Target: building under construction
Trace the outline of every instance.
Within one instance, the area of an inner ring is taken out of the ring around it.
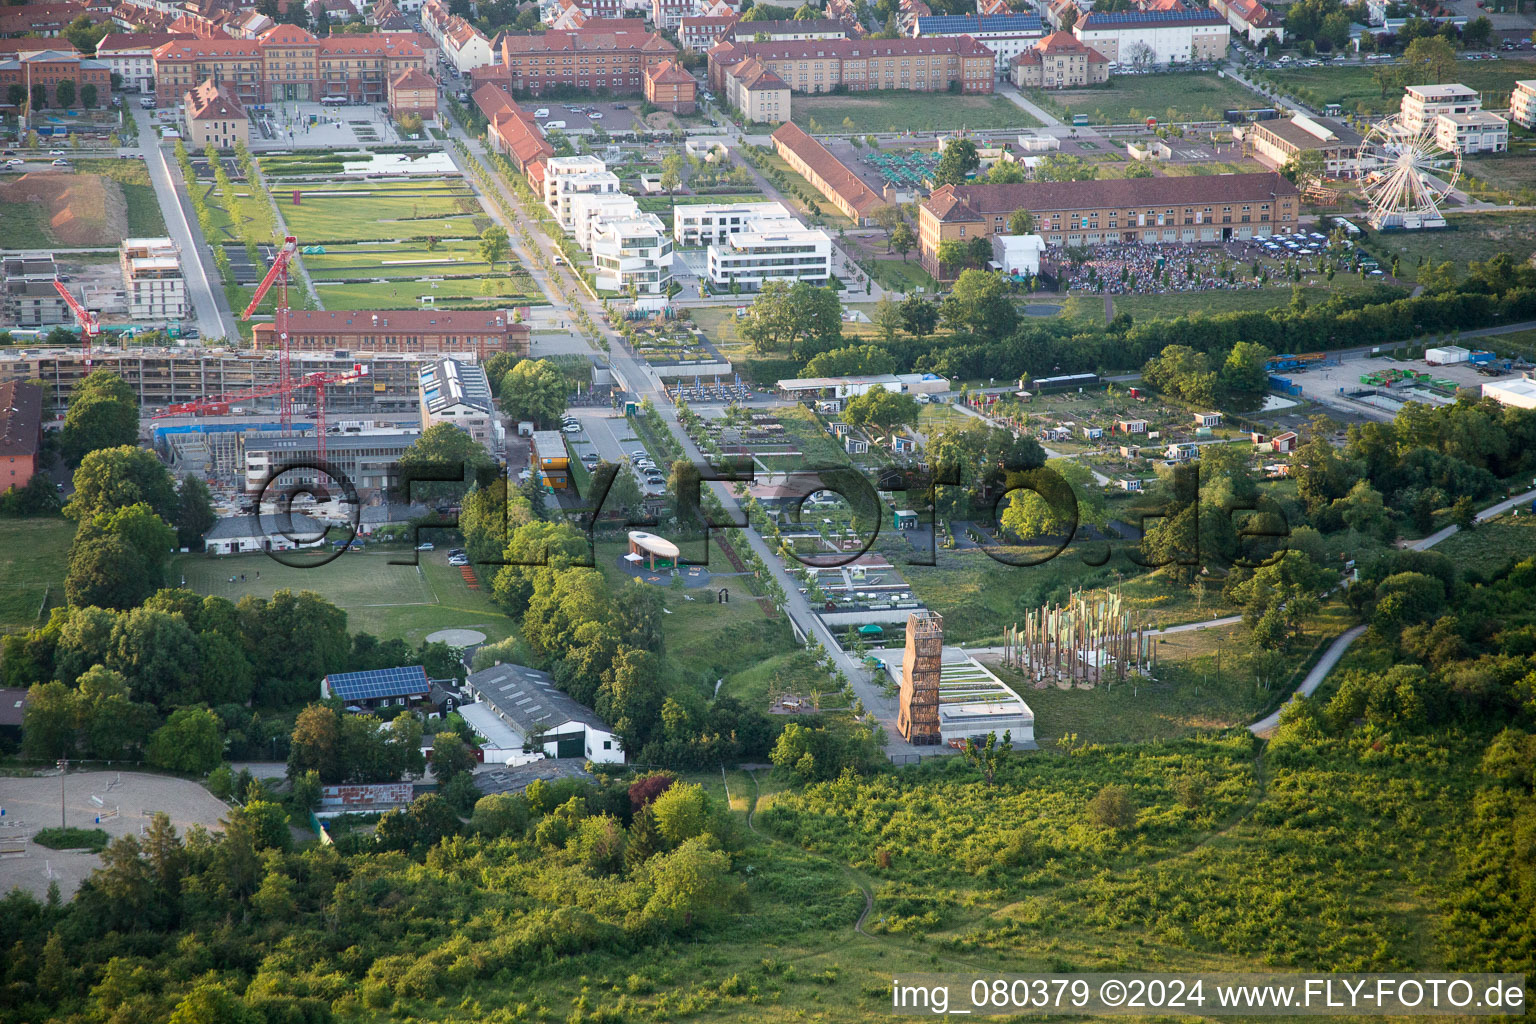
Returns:
[[[942,668],[943,630],[942,615],[925,609],[910,614],[907,621],[905,653],[903,659],[897,727],[902,736],[914,745],[938,745],[942,743],[939,715],[940,687]]]
[[[116,373],[133,389],[146,416],[175,403],[191,402],[208,396],[248,391],[277,384],[280,364],[273,353],[207,348],[94,348],[92,353],[92,368]],[[327,409],[336,413],[359,412],[400,415],[403,420],[419,420],[419,376],[422,368],[439,357],[435,354],[383,354],[361,351],[338,350],[325,353],[295,352],[291,356],[291,375],[296,378],[313,372],[348,373],[359,364],[367,369],[368,383],[335,389],[327,394]],[[79,349],[22,349],[0,353],[0,381],[29,380],[43,384],[45,401],[62,409],[75,385],[87,372]],[[275,397],[230,414],[259,415],[277,408]],[[297,395],[296,409],[313,399],[312,390]],[[473,352],[455,357],[473,362]]]

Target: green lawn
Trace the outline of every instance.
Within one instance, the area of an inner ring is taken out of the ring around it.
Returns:
[[[1094,124],[1121,124],[1141,121],[1147,117],[1155,117],[1162,121],[1220,120],[1225,109],[1253,107],[1260,104],[1251,92],[1227,78],[1211,73],[1175,73],[1112,77],[1107,86],[1070,90],[1028,90],[1030,98],[1046,108],[1068,116],[1086,114]]]
[[[793,122],[807,129],[836,133],[877,133],[907,131],[918,132],[957,128],[990,129],[1036,127],[1041,123],[1004,96],[994,95],[961,95],[893,90],[881,90],[857,95],[796,95],[793,104]]]
[[[1327,103],[1339,103],[1348,111],[1365,114],[1396,113],[1402,93],[1401,88],[1387,88],[1384,95],[1382,84],[1376,80],[1377,67],[1348,66],[1344,67],[1323,67],[1255,72],[1259,80],[1275,83],[1315,106]],[[1508,106],[1508,97],[1516,80],[1536,77],[1536,59],[1504,57],[1485,61],[1459,61],[1455,75],[1449,80],[1464,84],[1483,93],[1484,106],[1490,110]],[[1263,105],[1254,96],[1250,106]]]
[[[138,160],[85,159],[75,162],[76,172],[98,174],[118,182],[124,193],[128,223],[129,237],[159,237],[167,234],[164,218],[144,163]]]
[[[347,611],[349,629],[387,637],[402,637],[414,644],[433,631],[449,627],[476,629],[493,641],[504,639],[515,631],[515,625],[489,599],[491,567],[479,568],[481,590],[469,590],[458,569],[447,566],[445,550],[420,553],[420,566],[388,564],[391,559],[408,560],[413,553],[407,546],[369,547],[365,552],[344,554],[325,565],[312,568],[289,568],[263,554],[222,557],[187,555],[174,559],[166,577],[176,583],[184,576],[189,588],[199,593],[219,595],[237,601],[248,593],[265,598],[280,589],[313,590]]]
[[[39,610],[47,606],[63,604],[63,584],[67,569],[68,555],[76,524],[60,518],[0,519],[0,630],[35,627],[39,622]]]
[[[468,187],[428,183],[409,189],[399,187],[379,188],[365,182],[350,188],[305,188],[299,206],[284,201],[282,212],[290,230],[306,244],[383,239],[408,239],[435,236],[442,238],[476,238],[491,222]],[[368,192],[364,195],[325,195],[327,191]]]
[[[872,276],[876,282],[886,289],[910,292],[920,288],[928,292],[938,291],[939,285],[922,267],[916,259],[903,260],[897,259],[876,259],[868,262],[868,266],[872,268]]]
[[[707,553],[709,573],[725,575],[706,588],[680,590],[664,587],[665,669],[672,687],[685,687],[707,698],[713,693],[715,682],[800,648],[783,616],[755,600],[747,578],[729,575],[735,571],[716,539],[711,541]],[[611,588],[639,585],[617,565],[628,544],[604,541],[596,545],[595,561]],[[707,557],[702,541],[684,541],[680,545],[684,558],[701,559]],[[715,592],[723,586],[731,597],[726,604],[715,603]]]
[[[420,296],[433,296],[435,305],[449,306],[492,302],[519,305],[542,304],[548,301],[541,295],[528,293],[519,287],[515,279],[502,278],[488,279],[495,289],[489,294],[482,290],[485,279],[459,279],[438,281],[398,280],[363,283],[340,283],[316,282],[317,292],[322,304],[329,310],[403,309],[421,308]]]
[[[48,230],[48,220],[43,207],[37,204],[16,202],[0,202],[0,237],[7,248],[26,249],[51,249],[55,244]],[[4,176],[0,181],[13,180],[13,176]]]
[[[1536,232],[1536,213],[1490,211],[1485,213],[1452,213],[1448,218],[1448,228],[1435,231],[1401,231],[1372,234],[1365,247],[1373,253],[1385,268],[1389,268],[1393,255],[1400,256],[1400,278],[1410,281],[1414,279],[1421,259],[1434,262],[1452,261],[1464,268],[1469,262],[1486,260],[1499,253],[1529,248],[1529,240]]]

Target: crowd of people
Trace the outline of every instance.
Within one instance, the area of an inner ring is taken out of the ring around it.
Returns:
[[[1073,248],[1049,247],[1043,255],[1042,264],[1057,276],[1061,289],[1113,295],[1142,295],[1256,288],[1290,283],[1296,270],[1304,280],[1320,274],[1328,257],[1325,252],[1273,252],[1265,248],[1262,240],[1256,239],[1211,244],[1112,242]],[[1087,258],[1073,260],[1087,250]],[[1260,274],[1253,272],[1257,262]]]

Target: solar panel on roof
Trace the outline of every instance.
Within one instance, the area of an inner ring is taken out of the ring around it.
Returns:
[[[420,666],[411,666],[349,673],[337,673],[326,676],[327,686],[333,695],[346,700],[366,700],[407,695],[427,691],[428,684],[424,668]]]

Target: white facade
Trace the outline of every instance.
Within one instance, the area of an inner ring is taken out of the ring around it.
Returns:
[[[154,89],[154,68],[153,51],[155,47],[135,45],[106,49],[98,48],[97,59],[107,64],[110,71],[121,77],[123,91],[152,93]]]
[[[992,239],[994,259],[1004,273],[1027,276],[1037,276],[1045,244],[1043,237],[1037,234],[1020,235],[994,235]]]
[[[915,38],[952,38],[964,35],[972,37],[992,51],[996,58],[996,74],[1006,77],[1014,58],[1043,38],[1047,33],[1043,23],[1033,14],[1010,13],[979,18],[974,15],[942,15],[915,18],[910,33]]]
[[[496,59],[490,40],[477,30],[470,27],[468,31],[461,30],[446,35],[440,44],[443,53],[454,67],[463,75],[467,75],[474,69],[495,63]]]
[[[1408,86],[1400,103],[1401,120],[1405,129],[1416,134],[1439,115],[1472,113],[1481,109],[1481,101],[1477,92],[1460,83]]]
[[[1087,16],[1080,19],[1072,31],[1079,41],[1096,50],[1109,60],[1127,66],[1190,63],[1192,56],[1196,60],[1216,60],[1225,56],[1229,45],[1231,28],[1219,14],[1212,12],[1213,23],[1144,23],[1139,21],[1120,23],[1121,15]]]
[[[1509,144],[1509,121],[1493,112],[1479,110],[1470,113],[1438,115],[1435,120],[1437,144],[1444,149],[1466,155],[1507,152]]]
[[[1536,80],[1520,80],[1515,83],[1515,89],[1511,96],[1510,119],[1522,127],[1529,129],[1536,127]]]
[[[634,198],[622,193],[609,193],[581,192],[568,197],[572,221],[571,233],[583,251],[591,252],[593,235],[598,222],[605,220],[616,220],[641,216],[641,212]]]
[[[1494,399],[1504,405],[1526,409],[1536,409],[1536,381],[1524,379],[1505,382],[1490,382],[1482,385],[1482,395]]]
[[[717,242],[722,242],[731,235],[767,218],[774,219],[794,219],[788,209],[778,202],[758,202],[753,203],[680,205],[674,208],[673,223],[673,239],[679,247],[694,248]]]
[[[570,198],[579,194],[616,194],[620,192],[619,179],[607,171],[603,160],[592,156],[555,157],[547,162],[544,189],[544,204],[556,217],[564,230],[572,231],[573,223]]]
[[[131,238],[124,241],[120,249],[120,266],[124,279],[125,296],[129,314],[132,319],[178,321],[186,317],[188,312],[185,283],[178,250],[170,238]]]
[[[746,219],[739,229],[728,234],[724,240],[710,243],[707,249],[707,275],[715,288],[728,288],[734,283],[740,290],[755,290],[768,281],[805,281],[822,286],[830,279],[833,248],[832,240],[823,229],[805,227],[791,216],[764,216]]]
[[[631,291],[640,296],[665,296],[672,281],[673,246],[666,227],[656,214],[638,212],[634,215],[615,219],[597,218],[591,226],[591,250],[597,289],[624,292]]]

